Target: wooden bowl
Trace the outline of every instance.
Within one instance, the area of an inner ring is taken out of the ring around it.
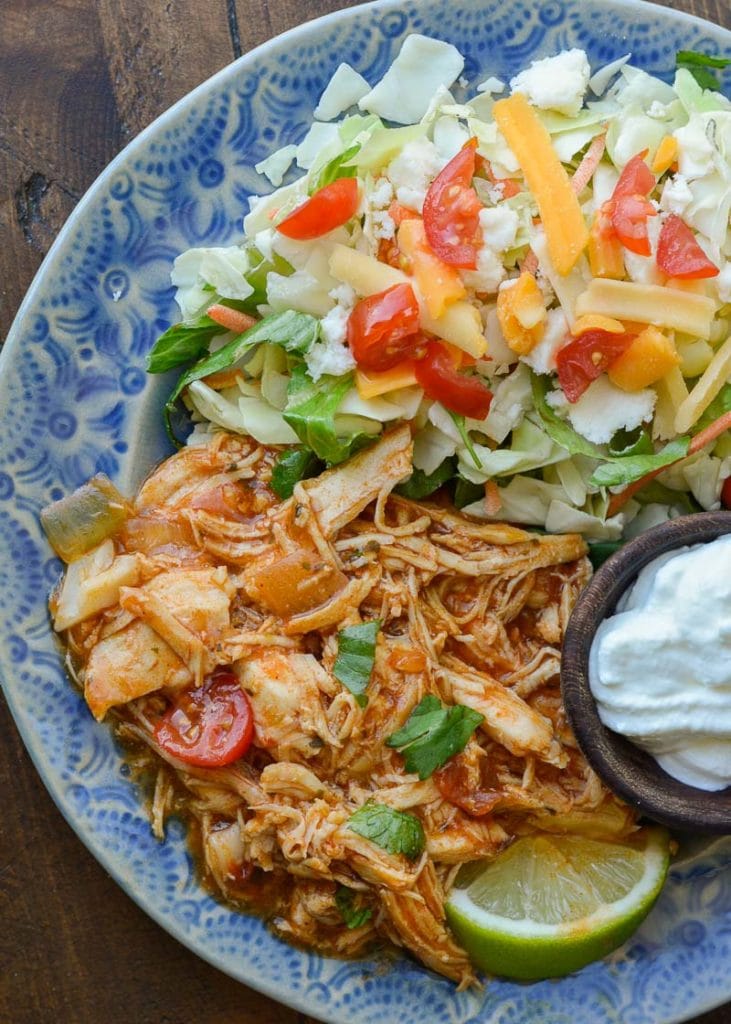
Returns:
[[[620,549],[601,566],[581,595],[570,619],[563,644],[561,679],[563,699],[569,723],[587,760],[601,778],[617,795],[647,816],[676,830],[721,834],[731,833],[731,786],[716,792],[705,791],[678,781],[665,772],[651,756],[624,737],[607,728],[601,721],[589,684],[589,653],[596,630],[603,620],[613,614],[620,597],[632,585],[641,569],[655,558],[675,548],[714,540],[731,531],[731,510],[684,516],[646,531]]]

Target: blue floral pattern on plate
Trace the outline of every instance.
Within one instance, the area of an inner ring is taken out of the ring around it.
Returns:
[[[298,951],[273,938],[260,922],[217,904],[198,884],[180,824],[172,822],[164,845],[154,841],[137,794],[106,728],[96,725],[67,680],[49,625],[44,597],[61,568],[41,534],[37,515],[45,503],[66,493],[96,471],[104,471],[128,492],[167,450],[159,412],[170,381],[146,377],[144,357],[157,335],[176,318],[168,275],[174,255],[191,245],[231,243],[239,237],[247,196],[263,187],[252,166],[273,149],[303,137],[318,96],[339,61],[347,60],[373,81],[386,70],[407,31],[420,31],[452,41],[466,55],[466,75],[474,82],[487,72],[507,77],[535,58],[568,46],[582,46],[595,66],[631,51],[636,65],[669,76],[677,48],[703,49],[731,56],[731,33],[676,12],[624,0],[412,0],[369,5],[332,15],[282,36],[228,67],[176,105],[119,155],[78,205],[31,287],[3,352],[0,397],[3,437],[0,459],[0,669],[7,697],[32,758],[58,806],[99,861],[150,915],[198,954],[233,976],[322,1019],[345,1024],[525,1024],[573,1024],[576,1020],[602,1024],[668,1024],[731,998],[731,861],[723,842],[675,869],[657,906],[641,929],[619,954],[563,980],[523,986],[493,981],[484,991],[456,993],[453,986],[404,958],[341,962]]]

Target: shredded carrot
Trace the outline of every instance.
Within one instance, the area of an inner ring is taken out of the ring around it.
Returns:
[[[485,507],[487,515],[491,517],[495,517],[499,514],[502,504],[498,486],[494,480],[488,480],[485,484]]]
[[[214,304],[206,310],[209,318],[213,320],[230,331],[237,333],[243,333],[253,326],[257,322],[256,318],[244,313],[221,304]]]
[[[577,196],[583,191],[591,180],[604,154],[606,143],[606,131],[593,139],[571,180],[571,186]]]
[[[693,437],[689,446],[688,455],[693,455],[705,448],[731,427],[731,412],[727,412]],[[652,471],[641,478],[631,483],[620,492],[611,496],[607,511],[607,517],[613,516],[640,490],[648,483],[670,467],[666,466]]]
[[[510,178],[500,178],[495,175],[489,160],[478,156],[478,158],[482,163],[489,181],[494,185],[499,186],[502,190],[503,199],[510,198],[518,194],[522,191],[521,187],[518,182]]]

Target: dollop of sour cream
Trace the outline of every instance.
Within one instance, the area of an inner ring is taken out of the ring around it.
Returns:
[[[603,723],[650,753],[670,776],[702,790],[717,791],[731,784],[731,534],[708,543],[682,548],[659,557],[642,569],[637,580],[618,605],[617,613],[602,622],[591,647],[589,670],[590,685]]]

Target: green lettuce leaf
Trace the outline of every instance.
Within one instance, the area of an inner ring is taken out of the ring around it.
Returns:
[[[593,566],[594,570],[598,569],[603,563],[623,545],[624,541],[619,540],[615,541],[593,541],[588,544],[588,556]]]
[[[415,468],[409,478],[395,488],[396,493],[413,500],[421,500],[433,494],[436,490],[453,477],[455,470],[455,459],[447,458],[430,475],[421,470]]]
[[[292,496],[295,484],[302,480],[318,475],[324,467],[322,463],[310,449],[302,447],[293,447],[280,452],[276,459],[272,472],[271,483],[271,488],[281,500],[285,500]]]
[[[688,453],[690,438],[684,436],[673,439],[657,453],[618,458],[612,462],[596,467],[589,482],[596,486],[610,487],[629,484],[657,469],[663,468],[685,457]]]
[[[702,88],[719,91],[719,78],[709,69],[724,69],[731,66],[731,59],[718,57],[695,51],[680,50],[676,55],[676,67],[686,69],[695,79]]]
[[[483,720],[483,715],[467,707],[460,705],[444,707],[436,696],[426,695],[412,711],[404,726],[386,739],[387,746],[398,749],[404,758],[406,772],[418,774],[421,780],[428,778],[433,772],[455,754],[463,750],[473,732]]]
[[[546,397],[549,387],[549,377],[542,375],[532,374],[531,382],[534,405],[539,415],[546,434],[558,445],[562,447],[571,455],[583,455],[593,458],[604,460],[607,456],[599,447],[581,436],[566,422],[559,417],[546,401]]]
[[[466,479],[460,475],[456,476],[455,481],[453,501],[456,508],[461,509],[478,501],[484,498],[485,494],[484,485],[474,483]]]
[[[147,372],[153,374],[163,373],[177,366],[200,358],[207,353],[212,339],[216,336],[225,333],[226,329],[204,314],[193,322],[176,324],[167,329],[156,341],[148,356]]]
[[[310,315],[287,310],[266,317],[210,355],[202,359],[180,377],[165,407],[165,419],[168,432],[174,443],[178,443],[171,426],[171,418],[177,399],[190,383],[232,366],[259,344],[268,343],[279,345],[288,352],[300,354],[309,350],[319,336],[319,321]]]
[[[354,144],[330,160],[313,176],[308,189],[310,196],[322,188],[340,178],[357,176],[357,172],[353,162],[360,149],[360,144]]]
[[[350,817],[346,827],[389,852],[395,855],[401,854],[411,860],[417,860],[425,846],[425,837],[423,828],[418,818],[411,814],[397,810],[389,806],[369,800]]]
[[[371,676],[375,659],[377,637],[381,624],[379,619],[345,628],[338,633],[338,653],[333,668],[333,674],[356,698],[359,705],[363,708],[367,703],[366,690]]]
[[[343,377],[324,376],[314,383],[303,364],[297,364],[292,368],[287,405],[283,414],[286,422],[292,427],[303,444],[311,449],[321,459],[330,465],[338,464],[371,442],[374,436],[363,431],[353,430],[344,432],[337,418],[338,409],[352,385],[352,373]]]

